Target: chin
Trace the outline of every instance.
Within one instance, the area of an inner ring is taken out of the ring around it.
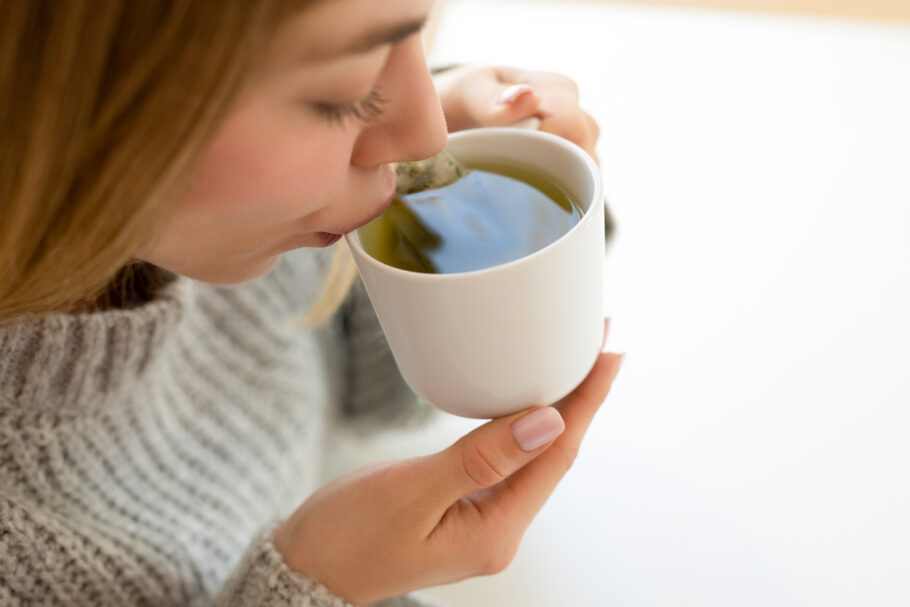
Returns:
[[[228,284],[240,284],[252,281],[269,273],[277,264],[280,258],[280,254],[265,258],[265,260],[252,265],[249,268],[231,269],[232,279]]]
[[[221,286],[228,286],[246,283],[261,277],[270,272],[278,262],[280,255],[275,255],[256,261],[250,261],[243,265],[237,264],[221,267],[211,267],[192,269],[186,268],[178,269],[165,268],[177,273],[204,283]]]

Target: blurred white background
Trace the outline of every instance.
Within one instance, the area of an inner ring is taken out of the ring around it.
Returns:
[[[427,591],[456,607],[910,606],[910,168],[910,24],[591,3],[451,0],[441,17],[431,63],[487,63],[561,71],[580,83],[583,106],[599,120],[603,133],[599,150],[609,204],[619,227],[607,258],[607,312],[613,319],[609,347],[629,354],[612,393],[590,430],[575,466],[530,529],[515,561],[505,573]],[[349,453],[335,462],[339,472],[362,462],[439,450],[478,423],[442,415],[422,433],[389,433],[366,442],[351,438]]]

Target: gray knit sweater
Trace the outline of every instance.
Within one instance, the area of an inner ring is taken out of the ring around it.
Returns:
[[[347,604],[316,581],[288,569],[270,541],[272,529],[324,481],[319,474],[326,433],[337,419],[405,419],[415,412],[415,400],[402,381],[359,282],[333,321],[317,330],[293,329],[293,321],[306,312],[320,289],[329,254],[322,250],[303,249],[286,253],[269,274],[245,284],[223,288],[177,276],[155,298],[135,308],[78,315],[56,315],[28,324],[0,329],[0,606],[124,607],[177,605],[335,607]],[[418,605],[424,602],[412,596],[385,601],[385,605]]]

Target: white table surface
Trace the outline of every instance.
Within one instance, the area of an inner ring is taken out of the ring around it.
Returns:
[[[454,606],[765,607],[910,606],[910,115],[910,27],[893,24],[585,3],[452,0],[442,16],[433,61],[495,63],[559,70],[578,80],[584,105],[603,126],[600,154],[610,206],[618,223],[617,237],[608,255],[606,292],[613,350],[629,352],[613,391],[586,438],[576,464],[529,530],[514,563],[504,573],[427,591]],[[477,423],[444,416],[418,436],[393,433],[360,445],[355,456],[337,461],[338,471],[358,461],[422,453],[442,447]]]

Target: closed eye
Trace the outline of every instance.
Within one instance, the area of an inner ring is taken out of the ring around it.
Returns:
[[[313,104],[317,112],[330,123],[341,124],[346,118],[353,118],[362,122],[368,122],[378,117],[383,111],[383,105],[386,101],[375,87],[364,99],[351,103],[317,103]]]

